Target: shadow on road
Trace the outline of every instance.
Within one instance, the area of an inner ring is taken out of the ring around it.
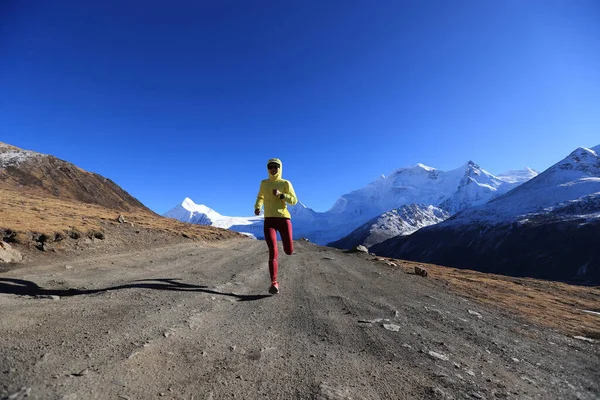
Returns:
[[[196,292],[207,293],[217,295],[233,297],[240,301],[248,301],[259,300],[268,297],[273,297],[270,295],[243,295],[232,293],[221,292],[209,289],[203,285],[195,285],[179,282],[178,279],[152,279],[136,280],[134,283],[99,289],[46,289],[30,281],[10,278],[0,278],[0,293],[19,295],[38,296],[58,296],[63,297],[93,294],[117,290],[135,288],[174,291]]]

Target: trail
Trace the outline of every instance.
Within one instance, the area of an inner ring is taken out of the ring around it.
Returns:
[[[280,295],[268,296],[267,246],[262,241],[234,240],[216,245],[190,243],[106,256],[91,256],[67,262],[34,265],[0,274],[0,397],[15,399],[314,399],[367,399],[492,398],[595,399],[600,397],[600,368],[598,345],[571,338],[549,329],[534,326],[500,310],[487,307],[451,293],[442,282],[412,275],[373,261],[369,255],[350,254],[300,241],[295,242],[295,254],[289,257],[280,251]]]

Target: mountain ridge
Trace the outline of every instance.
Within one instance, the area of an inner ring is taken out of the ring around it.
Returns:
[[[93,204],[121,211],[133,211],[138,210],[155,214],[152,211],[110,179],[95,173],[86,171],[71,163],[53,156],[22,149],[0,142],[0,188],[31,193],[41,195],[48,195],[55,198]]]
[[[372,247],[371,251],[381,255],[503,274],[582,282],[600,282],[600,157],[593,149],[579,148],[534,178],[485,204],[466,209],[442,222],[422,229],[407,237],[392,238]]]

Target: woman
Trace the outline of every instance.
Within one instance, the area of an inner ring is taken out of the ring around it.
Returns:
[[[255,215],[259,215],[261,207],[264,205],[264,236],[268,246],[269,252],[269,268],[271,280],[271,285],[268,293],[275,294],[279,293],[279,285],[277,280],[278,264],[277,231],[279,231],[283,244],[284,251],[288,255],[293,254],[292,230],[291,217],[286,202],[294,206],[297,202],[297,198],[292,185],[289,181],[282,179],[282,164],[280,160],[276,158],[271,158],[267,164],[268,174],[268,179],[262,180],[255,205]]]

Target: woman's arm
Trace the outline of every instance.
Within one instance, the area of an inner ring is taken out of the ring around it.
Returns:
[[[263,205],[264,200],[263,187],[263,183],[262,180],[260,186],[259,190],[254,207],[255,213],[257,215],[261,212],[260,211],[260,210]],[[257,209],[260,212],[258,213],[256,213]]]

